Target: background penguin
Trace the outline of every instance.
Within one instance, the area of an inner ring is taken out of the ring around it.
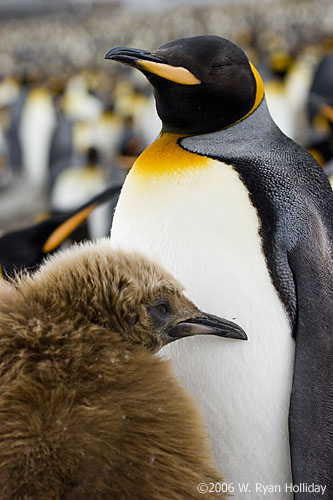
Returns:
[[[42,261],[47,255],[55,250],[66,240],[73,235],[73,233],[87,218],[90,214],[103,204],[119,194],[121,187],[119,184],[106,189],[79,207],[71,211],[60,215],[56,215],[31,226],[26,228],[6,233],[0,237],[0,277],[8,278],[13,276],[19,271],[25,269],[34,270]]]
[[[19,84],[18,92],[16,98],[10,104],[9,115],[10,113],[10,120],[7,132],[7,140],[9,151],[9,157],[11,166],[16,176],[22,172],[22,153],[21,140],[19,132],[22,115],[29,92],[29,88],[32,84],[30,75],[26,72],[22,75],[21,82]]]
[[[25,101],[21,116],[19,127],[19,137],[21,146],[23,167],[27,180],[33,185],[41,186],[45,185],[48,179],[48,169],[50,149],[54,131],[56,127],[56,114],[51,94],[45,86],[40,86],[31,89]]]
[[[288,415],[291,386],[293,381],[289,418],[293,476],[294,484],[315,482],[327,486],[322,498],[329,499],[333,494],[331,412],[333,402],[331,361],[332,357],[333,292],[332,287],[332,192],[327,178],[310,155],[283,134],[272,121],[265,102],[262,80],[241,49],[225,39],[211,36],[177,39],[152,52],[122,47],[113,48],[105,57],[134,66],[144,73],[154,88],[157,110],[163,124],[161,136],[138,159],[125,181],[113,222],[110,242],[123,248],[134,248],[161,261],[185,285],[188,296],[206,310],[236,319],[246,329],[249,339],[247,344],[228,343],[226,351],[213,342],[205,345],[196,338],[187,346],[186,357],[182,345],[170,346],[167,354],[172,356],[179,379],[200,402],[212,435],[217,466],[223,467],[230,481],[284,485],[291,482],[288,435]],[[297,498],[315,499],[312,493],[298,493]],[[242,498],[258,498],[260,493],[242,493]],[[223,386],[225,396],[222,407],[219,398]],[[203,358],[206,367],[196,367]],[[296,342],[296,356],[294,361],[294,338]]]
[[[128,255],[112,251],[108,242],[102,240],[97,244],[86,244],[63,252],[52,258],[33,276],[26,275],[6,286],[0,285],[1,390],[0,401],[0,500],[37,499],[95,500],[116,499],[187,499],[213,498],[211,494],[204,495],[196,490],[200,482],[218,482],[224,479],[212,468],[205,432],[193,403],[176,382],[167,363],[153,354],[164,345],[184,336],[208,334],[246,339],[245,333],[234,323],[201,312],[183,295],[181,285],[159,267],[136,255]]]
[[[323,56],[314,71],[312,83],[309,92],[307,106],[308,110],[309,119],[312,123],[321,113],[325,113],[325,107],[329,107],[333,106],[333,93],[332,89],[333,73],[333,54],[328,54]]]
[[[310,131],[310,125],[306,115],[306,104],[313,73],[313,69],[316,64],[317,58],[316,49],[307,47],[299,54],[298,54],[286,77],[286,95],[290,107],[289,110],[290,114],[293,118],[293,134],[291,138],[296,142],[304,146],[307,142]],[[265,93],[266,91],[266,82],[265,84]]]
[[[59,174],[56,180],[51,193],[50,200],[53,211],[60,214],[70,211],[88,201],[95,195],[104,191],[107,184],[106,174],[100,162],[100,155],[97,149],[93,147],[89,147],[86,152],[85,165],[70,166]],[[97,238],[107,236],[111,226],[110,219],[111,205],[106,203],[95,209],[87,219],[87,226],[85,230],[86,237]]]
[[[309,119],[314,127],[314,131],[312,139],[308,144],[307,149],[322,166],[329,176],[332,174],[333,144],[333,55],[326,54],[319,63],[314,73],[313,79],[308,97],[307,107]]]
[[[265,81],[265,95],[269,111],[272,118],[281,130],[289,137],[295,139],[295,127],[293,111],[287,90],[288,73],[292,66],[292,57],[281,47],[276,47],[269,56],[269,61],[270,77],[268,81]]]
[[[48,186],[51,191],[55,182],[60,173],[70,165],[75,155],[74,153],[73,134],[73,122],[71,117],[66,115],[63,109],[62,104],[64,86],[60,87],[59,91],[54,98],[54,104],[56,116],[56,124],[50,145],[48,164],[49,168],[48,177]]]

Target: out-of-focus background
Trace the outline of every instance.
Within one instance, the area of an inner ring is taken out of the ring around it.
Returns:
[[[232,40],[244,49],[263,77],[269,107],[274,119],[286,134],[310,150],[329,175],[333,172],[333,0],[250,0],[190,1],[128,0],[124,1],[88,0],[0,0],[0,233],[28,225],[51,214],[65,212],[79,205],[112,183],[121,183],[138,154],[153,141],[160,129],[160,122],[156,114],[151,88],[141,74],[117,63],[104,60],[105,53],[113,46],[126,45],[151,50],[172,39],[205,34],[215,34]],[[105,205],[89,235],[94,237],[109,233],[114,202]]]

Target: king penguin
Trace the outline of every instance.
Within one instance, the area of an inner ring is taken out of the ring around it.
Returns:
[[[21,271],[26,270],[30,272],[35,270],[47,256],[55,251],[64,243],[81,224],[86,221],[87,217],[102,205],[108,202],[119,195],[121,185],[112,185],[107,188],[101,193],[99,193],[79,207],[73,209],[63,214],[54,215],[31,226],[13,231],[0,235],[0,278],[11,279]]]
[[[275,489],[272,498],[290,499],[294,492],[297,500],[316,500],[319,494],[303,489],[302,484],[321,484],[324,499],[332,498],[332,409],[333,405],[332,356],[333,295],[332,282],[332,221],[333,195],[327,179],[319,166],[306,151],[284,135],[271,119],[264,97],[264,88],[260,75],[241,49],[228,40],[215,36],[197,36],[168,42],[153,52],[123,47],[112,48],[105,57],[138,68],[153,86],[157,109],[163,125],[160,137],[144,151],[133,166],[125,181],[115,213],[111,235],[111,244],[126,249],[135,249],[158,260],[184,284],[188,297],[210,312],[234,319],[248,332],[247,345],[231,342],[222,347],[213,341],[205,345],[197,338],[186,346],[186,358],[181,346],[170,346],[165,355],[171,357],[177,377],[199,402],[204,413],[214,447],[216,464],[233,484],[235,498],[249,499],[266,497],[261,484]],[[206,359],[204,368],[195,360]]]

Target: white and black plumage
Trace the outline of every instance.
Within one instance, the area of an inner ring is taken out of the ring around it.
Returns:
[[[265,102],[263,85],[258,72],[239,48],[225,39],[209,36],[180,39],[170,42],[152,52],[124,47],[113,48],[106,57],[134,66],[144,73],[153,86],[158,112],[163,124],[161,136],[139,158],[126,179],[114,217],[110,242],[123,248],[134,248],[161,261],[185,285],[189,297],[205,309],[237,319],[250,335],[248,344],[228,344],[226,351],[217,345],[202,345],[200,339],[192,339],[189,358],[179,346],[171,346],[170,351],[180,380],[201,402],[213,438],[215,457],[233,483],[243,482],[284,485],[291,482],[289,447],[289,429],[294,484],[313,482],[326,486],[323,498],[330,499],[333,493],[332,470],[332,371],[331,366],[333,310],[332,219],[333,196],[329,183],[318,164],[300,147],[286,137],[272,121]],[[316,493],[299,492],[296,499],[316,499]],[[219,396],[223,385],[229,405],[221,405]],[[206,369],[198,368],[196,363],[203,358]],[[242,496],[252,499],[254,492]],[[284,490],[284,499],[292,495]]]

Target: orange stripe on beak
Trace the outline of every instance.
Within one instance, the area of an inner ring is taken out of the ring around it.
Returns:
[[[149,72],[166,79],[174,82],[185,85],[196,85],[201,83],[199,79],[194,76],[190,71],[183,67],[179,67],[161,63],[151,62],[153,61],[138,60],[137,63],[139,65]]]

